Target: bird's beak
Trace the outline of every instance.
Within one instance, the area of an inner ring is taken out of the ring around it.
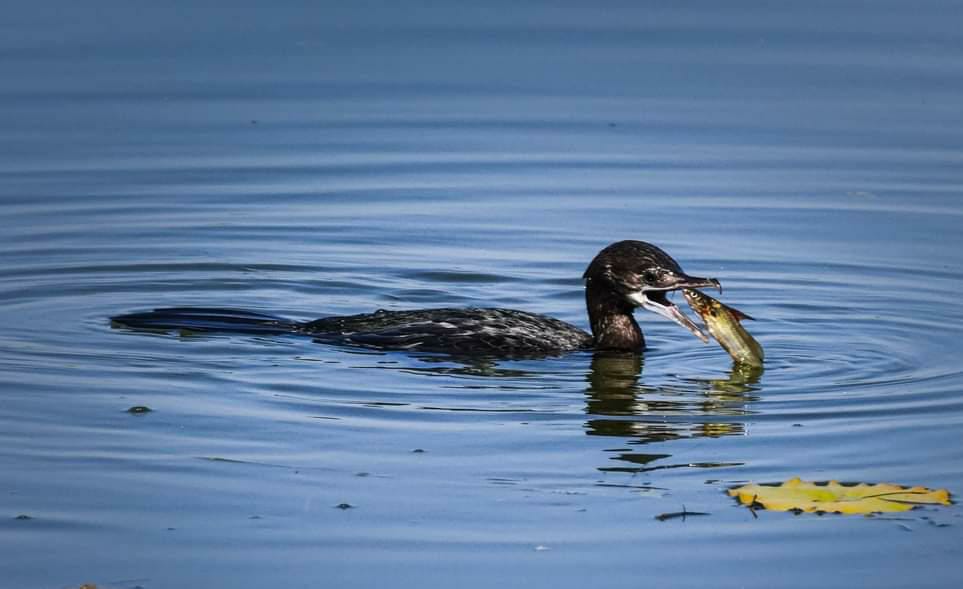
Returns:
[[[720,294],[722,291],[721,283],[715,278],[709,278],[695,277],[680,273],[672,273],[665,277],[657,290],[669,291],[670,290],[677,290],[685,288],[715,288]]]
[[[717,288],[721,293],[721,286],[718,280],[711,278],[694,277],[679,273],[667,276],[658,287],[644,286],[638,291],[630,293],[627,297],[629,301],[638,306],[671,320],[685,328],[705,343],[709,341],[708,336],[665,296],[667,292],[686,288]]]

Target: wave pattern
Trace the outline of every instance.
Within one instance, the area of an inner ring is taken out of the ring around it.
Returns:
[[[963,419],[961,174],[962,44],[948,2],[818,6],[727,4],[725,14],[696,5],[588,4],[407,3],[360,10],[351,3],[239,4],[225,21],[221,5],[193,5],[190,24],[163,4],[60,5],[55,20],[38,3],[6,11],[0,50],[2,79],[18,81],[0,90],[0,467],[6,474],[0,504],[0,545],[10,586],[310,586],[435,585],[439,577],[482,588],[523,576],[574,585],[636,586],[640,578],[665,585],[745,585],[745,555],[754,555],[753,574],[765,586],[838,585],[855,563],[887,586],[953,586],[959,575],[942,527],[955,517],[928,511],[905,521],[784,518],[738,510],[721,493],[730,483],[803,477],[963,488],[958,446]],[[541,360],[489,361],[324,346],[298,336],[134,333],[110,328],[109,316],[164,306],[227,307],[304,320],[331,314],[436,306],[502,306],[543,313],[586,327],[580,274],[598,249],[617,239],[645,239],[666,248],[690,273],[720,278],[725,300],[758,319],[746,325],[767,350],[764,372],[733,369],[725,352],[650,314],[638,313],[651,347],[644,356],[582,353]],[[682,508],[713,513],[675,527],[653,516]],[[679,567],[679,555],[696,553],[700,567]]]

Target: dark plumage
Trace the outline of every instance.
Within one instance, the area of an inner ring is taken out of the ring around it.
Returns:
[[[514,357],[555,355],[575,350],[598,349],[641,351],[644,347],[644,338],[633,316],[634,309],[640,306],[676,321],[704,339],[702,332],[666,299],[665,293],[671,290],[719,285],[717,280],[687,276],[676,261],[656,246],[640,241],[621,241],[606,247],[593,260],[584,273],[586,301],[592,335],[565,322],[547,316],[515,310],[488,308],[448,308],[401,311],[380,310],[366,314],[328,317],[306,322],[295,322],[268,315],[237,310],[210,308],[170,308],[118,316],[112,319],[115,325],[141,329],[189,331],[222,331],[240,333],[294,333],[308,335],[320,342],[383,349],[397,349],[471,355]]]
[[[375,313],[324,318],[309,322],[298,327],[297,332],[313,335],[318,341],[390,349],[405,349],[465,354],[517,356],[530,355],[549,355],[567,351],[592,348],[593,337],[584,331],[563,321],[543,315],[508,309],[488,308],[441,308],[409,311],[392,311],[380,310]]]

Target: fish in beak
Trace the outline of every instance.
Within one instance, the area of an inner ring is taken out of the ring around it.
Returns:
[[[667,297],[667,292],[688,288],[715,288],[721,292],[721,285],[717,279],[711,278],[693,277],[680,272],[658,268],[644,271],[640,276],[641,280],[638,289],[625,294],[626,299],[632,304],[653,312],[674,322],[687,329],[706,344],[709,340],[708,336],[674,304]]]

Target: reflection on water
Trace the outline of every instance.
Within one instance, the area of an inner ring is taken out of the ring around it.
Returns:
[[[622,437],[629,445],[654,443],[693,438],[715,438],[745,434],[747,427],[738,417],[752,415],[748,405],[759,398],[754,392],[758,389],[764,369],[740,364],[732,365],[726,378],[683,378],[676,384],[660,386],[647,385],[643,383],[644,354],[600,351],[592,354],[590,364],[585,373],[585,430],[588,435]],[[413,356],[417,361],[435,365],[429,366],[394,366],[379,364],[371,367],[395,370],[411,374],[452,377],[480,377],[483,381],[471,380],[458,385],[463,390],[494,388],[505,390],[537,390],[537,382],[521,383],[517,380],[535,381],[541,373],[536,370],[502,367],[498,359],[457,357],[439,354]],[[661,465],[648,464],[672,457],[669,453],[620,452],[610,458],[632,463],[633,467],[599,467],[602,472],[642,472],[669,468],[731,466],[738,463],[705,462]],[[495,407],[477,409],[449,405],[443,407],[422,405],[422,409],[454,411],[532,411],[536,409],[503,409]],[[487,378],[497,379],[495,383],[484,383]]]
[[[507,368],[499,365],[498,359],[483,357],[474,358],[461,356],[452,356],[441,354],[427,354],[417,356],[423,363],[446,364],[445,366],[417,367],[407,366],[401,370],[414,374],[450,376],[490,377],[494,378],[511,379],[525,378],[533,376],[537,373],[527,370],[515,368]]]
[[[741,415],[750,415],[748,404],[758,399],[752,392],[762,376],[763,369],[734,365],[726,379],[688,379],[683,386],[652,387],[640,383],[644,362],[642,356],[631,354],[617,354],[600,352],[595,354],[587,377],[586,406],[588,415],[606,417],[587,420],[587,434],[592,435],[619,436],[634,439],[636,443],[662,442],[684,438],[713,437],[744,434],[746,425],[735,418]]]

